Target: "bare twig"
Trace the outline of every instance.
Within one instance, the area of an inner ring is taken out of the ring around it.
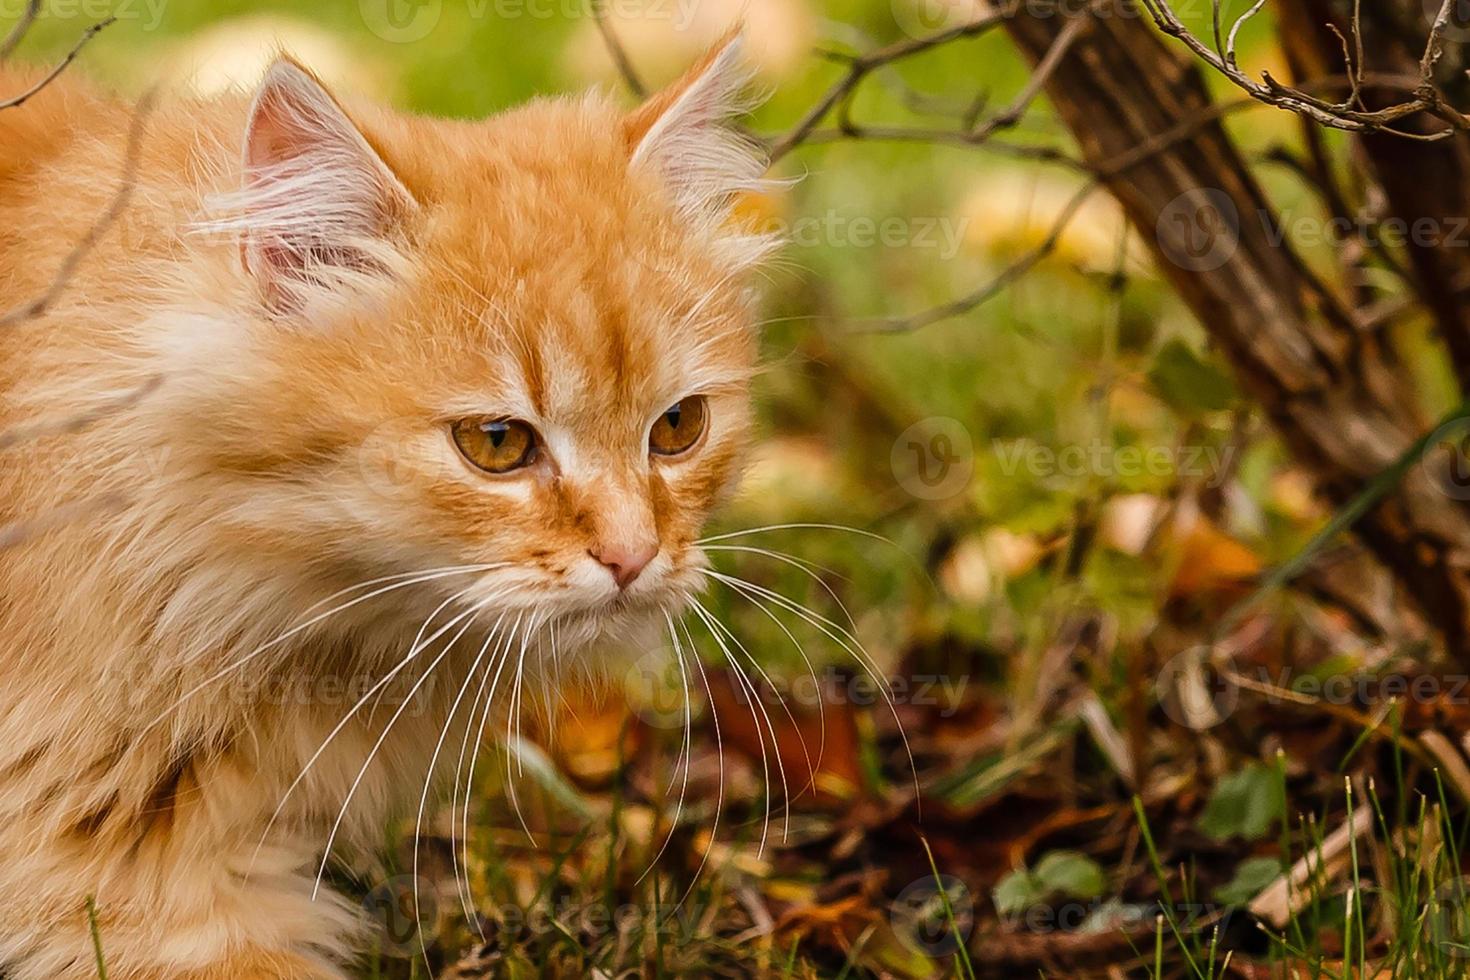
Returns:
[[[835,128],[820,128],[809,134],[796,149],[848,141],[923,143],[981,150],[999,155],[1058,164],[1083,173],[1089,172],[1086,165],[1075,157],[1054,146],[1024,144],[991,139],[976,142],[967,131],[923,127],[854,125],[847,129]]]
[[[594,21],[610,56],[626,87],[638,98],[644,98],[647,94],[647,88],[631,62],[626,51],[608,19],[604,0],[591,0],[591,8]]]
[[[1229,33],[1224,52],[1224,58],[1227,63],[1233,66],[1238,66],[1236,50],[1238,36],[1243,26],[1265,6],[1266,0],[1257,0],[1254,4],[1236,20]],[[1219,0],[1215,0],[1215,5],[1219,7]]]
[[[40,0],[28,0],[27,5],[20,18],[0,45],[0,61],[7,59],[19,45],[29,31],[39,14],[41,4]]]
[[[0,550],[20,545],[57,528],[75,523],[82,519],[99,513],[119,510],[127,504],[126,498],[119,494],[109,493],[97,497],[84,499],[60,506],[37,518],[0,525]]]
[[[968,22],[919,38],[905,39],[863,55],[850,56],[830,55],[847,61],[847,72],[823,94],[803,116],[783,135],[770,141],[769,158],[773,164],[806,140],[839,103],[850,98],[864,80],[875,71],[894,62],[905,59],[959,39],[978,36],[998,26],[1014,13],[1014,6],[1010,4],[1001,9]]]
[[[1048,51],[1032,72],[1021,92],[1013,102],[1004,109],[971,130],[969,134],[973,142],[981,142],[998,130],[1016,125],[1041,92],[1080,34],[1087,28],[1089,21],[1084,17],[1077,17],[1068,22]]]
[[[1433,90],[1433,70],[1443,51],[1443,37],[1448,26],[1450,14],[1455,0],[1443,0],[1443,4],[1432,26],[1420,63],[1421,76],[1425,85]]]
[[[0,330],[42,316],[61,295],[80,264],[128,206],[137,182],[146,119],[153,107],[156,93],[150,90],[137,104],[130,124],[119,186],[109,205],[62,261],[49,286],[37,297],[0,315]]]
[[[117,20],[116,16],[109,17],[87,28],[67,54],[46,74],[28,89],[15,96],[0,101],[0,110],[17,107],[23,104],[48,86],[76,59],[85,45],[94,37]],[[11,37],[7,38],[6,44],[10,44],[12,39],[19,40],[13,31]]]
[[[1090,182],[1073,195],[1058,214],[1046,238],[1006,267],[1002,272],[980,287],[963,296],[912,315],[857,327],[858,332],[893,333],[915,330],[967,313],[993,298],[1022,277],[1055,250],[1070,223],[1087,199],[1098,187],[1098,182]]]
[[[91,409],[62,419],[22,426],[0,432],[0,453],[22,443],[52,436],[76,433],[132,407],[153,393],[162,384],[163,376],[156,373],[136,387],[116,397],[107,400]]]
[[[1425,74],[1412,99],[1381,109],[1370,111],[1354,107],[1350,103],[1332,103],[1314,96],[1298,87],[1284,85],[1264,71],[1260,82],[1253,79],[1240,68],[1229,45],[1222,56],[1190,31],[1175,13],[1167,0],[1139,0],[1163,33],[1178,40],[1199,58],[1257,101],[1303,115],[1324,126],[1359,133],[1386,132],[1409,139],[1428,140],[1442,139],[1457,130],[1470,130],[1470,118],[1449,106],[1431,82],[1432,68],[1439,55],[1452,1],[1446,1],[1426,46],[1422,69]],[[1411,133],[1395,128],[1396,122],[1425,112],[1446,123],[1448,128],[1432,134]],[[1236,29],[1261,6],[1258,2],[1236,25]]]

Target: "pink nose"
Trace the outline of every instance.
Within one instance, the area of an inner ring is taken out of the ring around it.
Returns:
[[[609,570],[620,589],[625,589],[635,581],[644,569],[658,553],[659,547],[657,543],[620,542],[622,543],[600,543],[589,549],[589,554]]]

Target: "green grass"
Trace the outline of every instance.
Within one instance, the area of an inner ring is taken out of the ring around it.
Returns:
[[[101,980],[108,980],[108,974],[98,922],[95,901],[93,896],[87,896],[86,907],[89,930],[94,952],[97,976]]]

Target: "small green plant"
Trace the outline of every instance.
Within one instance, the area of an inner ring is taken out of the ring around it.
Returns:
[[[86,902],[89,929],[94,951],[97,973],[99,980],[108,980],[108,975],[98,921],[94,896],[89,895]]]

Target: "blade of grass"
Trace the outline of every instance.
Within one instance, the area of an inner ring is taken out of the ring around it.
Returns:
[[[97,973],[99,980],[108,980],[108,973],[100,933],[94,896],[88,895],[86,905],[89,927],[95,958]]]
[[[961,935],[957,926],[951,902],[927,838],[921,834],[920,839],[942,901],[948,927],[956,943],[956,956],[961,969],[962,976],[970,980],[977,980],[969,955],[967,945],[967,937]]]

